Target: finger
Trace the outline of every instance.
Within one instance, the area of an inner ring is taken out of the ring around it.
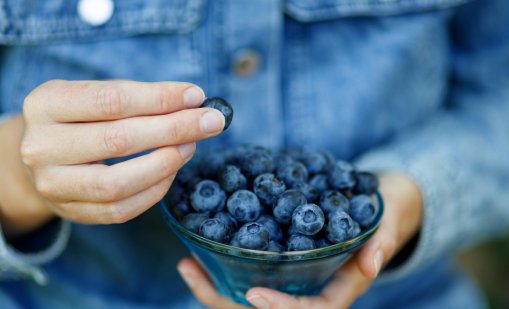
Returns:
[[[68,81],[56,80],[45,83],[32,92],[25,101],[25,110],[38,112],[54,122],[76,122],[97,121],[119,119],[135,116],[164,114],[188,108],[197,107],[204,101],[204,93],[200,88],[190,83],[178,82],[159,82],[151,83],[121,80],[111,81]]]
[[[297,309],[304,308],[311,309],[311,307],[303,307],[303,303],[300,303],[298,299],[290,295],[274,290],[266,288],[261,288],[257,287],[255,288],[251,288],[246,294],[246,298],[251,304],[257,308],[266,308],[277,309],[290,308]]]
[[[175,176],[176,175],[172,175],[149,188],[130,197],[120,201],[111,203],[97,203],[75,202],[55,204],[54,210],[58,215],[83,224],[102,224],[123,223],[137,216],[147,210],[161,200],[167,192]]]
[[[201,266],[192,258],[185,258],[179,262],[177,269],[188,286],[199,301],[206,305],[214,308],[229,309],[237,309],[248,308],[236,303],[219,294],[216,289],[210,281]]]
[[[50,138],[37,152],[44,153],[44,160],[40,155],[38,160],[62,164],[78,164],[110,158],[126,156],[150,149],[171,145],[178,145],[198,141],[220,133],[224,127],[225,123],[224,117],[218,110],[207,108],[181,111],[166,115],[146,117],[138,117],[108,122],[73,124],[60,124],[51,128],[46,132],[39,132],[47,136],[58,136],[58,138]],[[62,144],[66,145],[64,150]]]
[[[190,160],[195,150],[195,143],[173,146],[157,149],[151,153],[110,166],[99,164],[64,166],[53,167],[39,173],[35,180],[36,187],[43,196],[55,202],[69,202],[76,201],[101,203],[119,201],[144,190],[158,183],[162,180],[176,173],[186,162]]]

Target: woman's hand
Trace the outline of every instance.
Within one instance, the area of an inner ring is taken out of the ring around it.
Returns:
[[[286,308],[299,309],[307,309],[348,308],[360,295],[364,293],[378,274],[385,263],[389,261],[394,255],[417,231],[421,225],[423,209],[420,190],[411,179],[401,173],[387,173],[380,176],[380,191],[383,197],[385,205],[385,212],[378,230],[362,249],[337,272],[329,283],[322,291],[320,295],[311,297],[295,297],[271,289],[256,287],[251,289],[246,293],[246,297],[256,308],[265,309],[269,308],[274,309]],[[214,308],[245,308],[218,294],[204,271],[194,259],[188,258],[181,261],[178,266],[179,271],[194,294],[203,303]]]
[[[177,172],[193,155],[196,141],[219,134],[224,126],[224,118],[219,111],[207,108],[198,108],[205,98],[201,89],[189,83],[171,82],[147,83],[128,81],[49,81],[31,92],[24,102],[24,135],[21,143],[20,160],[28,167],[33,184],[48,206],[54,213],[80,223],[119,223],[124,222],[142,213],[160,200],[167,191]],[[105,159],[130,155],[152,149],[156,149],[148,154],[111,166],[99,163]],[[10,216],[10,220],[31,220],[30,216],[21,214]],[[2,205],[2,212],[15,212],[7,205]]]

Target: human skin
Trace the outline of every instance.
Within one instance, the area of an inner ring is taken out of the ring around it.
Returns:
[[[224,117],[219,111],[208,108],[198,108],[204,100],[204,92],[191,83],[173,82],[148,83],[129,81],[71,81],[55,80],[44,83],[29,94],[24,102],[23,113],[0,126],[0,171],[0,221],[4,233],[9,237],[29,232],[43,225],[57,215],[75,222],[89,224],[108,224],[125,222],[144,212],[162,198],[170,186],[179,168],[192,158],[195,150],[195,142],[218,134],[224,129]],[[155,149],[148,154],[110,166],[102,163],[105,159],[129,155],[151,149]]]
[[[388,172],[380,175],[380,190],[385,206],[385,211],[378,230],[373,236],[333,277],[330,282],[318,296],[311,296],[295,297],[271,289],[258,287],[251,288],[246,294],[247,300],[255,307],[261,309],[281,309],[285,308],[300,309],[333,309],[348,308],[355,300],[359,296],[364,293],[377,276],[384,264],[388,262],[395,254],[405,244],[415,235],[422,223],[423,211],[423,204],[421,192],[417,185],[407,176],[398,172]],[[178,269],[184,280],[197,298],[203,303],[213,308],[230,309],[248,308],[234,302],[218,293],[199,264],[192,258],[186,258],[179,263]]]

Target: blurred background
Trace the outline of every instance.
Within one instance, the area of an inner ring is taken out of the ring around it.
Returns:
[[[509,308],[509,234],[507,237],[491,241],[470,249],[461,253],[458,258],[461,265],[469,271],[476,279],[485,292],[489,301],[490,308],[499,309],[505,309]]]

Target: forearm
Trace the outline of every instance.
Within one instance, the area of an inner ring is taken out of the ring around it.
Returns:
[[[21,116],[17,116],[0,124],[0,144],[2,147],[0,154],[0,224],[4,234],[8,237],[13,237],[36,229],[49,221],[54,215],[47,206],[45,201],[37,192],[30,180],[30,176],[24,166],[20,158],[20,145],[24,129],[24,123]]]

